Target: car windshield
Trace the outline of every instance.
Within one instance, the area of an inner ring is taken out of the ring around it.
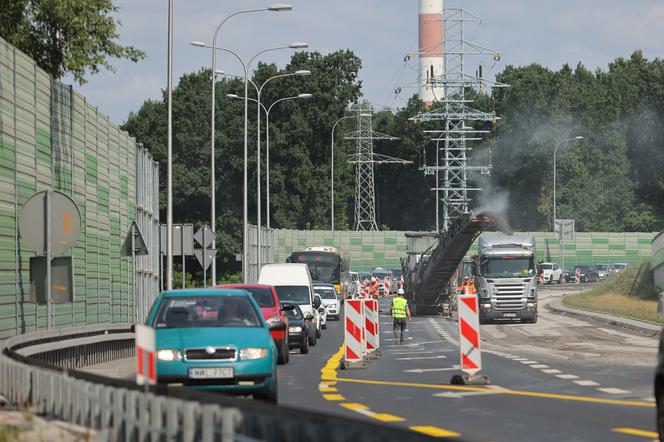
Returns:
[[[601,265],[597,265],[597,270],[602,271],[606,271],[608,267],[609,266],[605,265],[599,264]]]
[[[351,273],[350,275],[349,273],[349,278],[351,282],[356,282],[358,279],[358,274]]]
[[[330,287],[314,287],[314,292],[319,295],[322,299],[335,299],[337,298],[335,289]]]
[[[249,298],[245,296],[210,296],[208,297],[169,297],[162,300],[153,323],[153,328],[182,328],[215,327],[262,327],[259,316]]]
[[[383,279],[387,276],[392,276],[391,272],[387,272],[375,271],[374,270],[373,275],[378,278]]]
[[[275,286],[279,300],[282,301],[291,301],[301,305],[305,304],[309,304],[311,302],[309,290],[309,287],[305,286]]]
[[[513,278],[534,276],[534,271],[533,260],[529,258],[507,258],[497,259],[485,259],[482,263],[481,270],[483,277],[494,278]]]
[[[614,264],[614,268],[618,270],[622,270],[626,268],[626,265],[624,264]]]
[[[287,310],[287,315],[289,319],[303,319],[301,310],[297,307],[291,310]]]
[[[274,307],[275,305],[274,296],[273,298],[272,292],[269,288],[261,287],[252,287],[248,288],[242,288],[249,292],[261,308]]]
[[[550,270],[552,269],[552,265],[550,264],[542,264],[541,267],[543,270]]]

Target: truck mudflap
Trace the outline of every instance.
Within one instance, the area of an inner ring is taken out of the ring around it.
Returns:
[[[537,308],[527,308],[522,310],[512,311],[499,311],[491,309],[480,309],[480,324],[486,324],[502,322],[510,322],[519,321],[525,323],[536,323],[538,316]]]

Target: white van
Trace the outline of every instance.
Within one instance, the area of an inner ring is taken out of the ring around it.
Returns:
[[[313,288],[312,279],[307,265],[300,263],[288,263],[284,264],[267,264],[262,267],[257,284],[265,284],[274,286],[280,301],[291,301],[297,303],[305,316],[311,315],[311,321],[314,326],[310,328],[309,341],[310,345],[316,345],[316,339],[321,337],[321,318],[318,309],[320,306],[320,298],[315,296]]]

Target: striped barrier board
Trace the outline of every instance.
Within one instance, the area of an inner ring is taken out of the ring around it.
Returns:
[[[478,299],[477,295],[473,294],[458,295],[458,320],[459,328],[460,367],[462,372],[469,375],[474,375],[481,370],[482,364],[480,346],[480,327],[479,322]]]
[[[363,312],[363,301],[358,299],[353,300],[349,300],[345,303],[344,346],[344,358],[346,362],[358,362],[363,360],[363,353],[365,346],[363,328],[364,317]]]
[[[365,325],[366,335],[366,346],[367,352],[372,352],[378,350],[379,346],[379,329],[378,306],[377,300],[371,299],[363,300],[364,308]]]
[[[383,288],[385,296],[390,294],[391,283],[391,279],[389,276],[385,276],[384,281],[384,286]]]
[[[136,383],[139,385],[154,385],[157,383],[156,364],[156,342],[154,329],[144,325],[136,324],[135,329],[135,339],[137,367],[136,372]]]

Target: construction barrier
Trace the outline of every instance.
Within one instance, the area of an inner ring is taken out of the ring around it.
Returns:
[[[383,292],[386,296],[390,294],[391,284],[391,280],[389,276],[385,276],[383,286]]]
[[[488,384],[489,380],[487,376],[483,376],[476,374],[481,370],[482,366],[480,343],[480,328],[479,319],[478,298],[476,294],[470,294],[469,290],[466,286],[464,295],[458,295],[458,313],[459,335],[460,363],[461,375],[454,375],[451,381],[452,384]]]
[[[348,364],[362,362],[363,358],[363,351],[366,345],[364,341],[364,322],[363,301],[358,299],[349,300],[345,303],[344,342],[344,362]]]
[[[374,299],[367,299],[363,301],[364,307],[364,313],[366,337],[366,347],[368,353],[376,352],[379,348],[379,326],[378,305],[378,301]]]

